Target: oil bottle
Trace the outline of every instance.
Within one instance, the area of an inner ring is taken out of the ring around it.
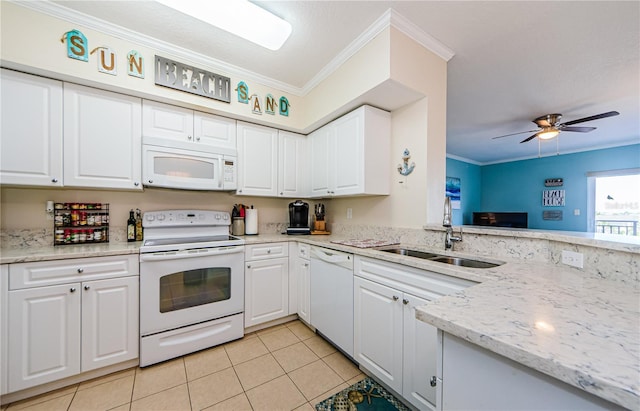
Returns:
[[[134,211],[132,208],[130,211],[129,218],[127,222],[127,240],[128,242],[132,242],[136,240],[136,221],[134,215]]]
[[[140,209],[136,209],[135,226],[135,240],[138,241],[142,241],[143,239],[143,231],[142,222],[141,211]]]

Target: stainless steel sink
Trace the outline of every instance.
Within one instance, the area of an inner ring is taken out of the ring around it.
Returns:
[[[395,248],[391,249],[380,250],[382,251],[389,252],[402,255],[414,257],[425,259],[430,259],[435,257],[439,257],[440,255],[432,253],[413,250],[401,248]]]
[[[500,264],[491,263],[483,261],[468,259],[464,258],[444,256],[440,256],[435,258],[429,259],[433,261],[438,262],[460,266],[466,267],[477,268],[490,268],[499,266]]]
[[[381,251],[393,253],[401,255],[419,258],[442,263],[473,268],[494,268],[502,264],[493,263],[477,260],[443,255],[415,250],[402,248],[391,248],[389,249],[382,249]]]

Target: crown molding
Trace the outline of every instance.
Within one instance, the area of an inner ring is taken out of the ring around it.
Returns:
[[[159,53],[164,53],[192,62],[197,65],[201,65],[224,73],[228,73],[241,78],[252,79],[261,83],[266,86],[273,87],[297,96],[302,96],[302,89],[260,74],[195,52],[110,23],[98,18],[67,8],[59,4],[46,1],[1,0],[7,1],[32,10],[75,24],[118,38],[147,47]]]
[[[477,161],[467,158],[447,153],[446,156],[448,158],[459,161],[479,166],[483,165],[483,164]]]
[[[448,62],[455,54],[451,49],[441,42],[421,29],[421,28],[393,9],[389,9],[387,13],[390,13],[390,21],[391,25],[412,39],[416,42]]]
[[[426,33],[416,25],[391,8],[384,13],[362,33],[325,66],[310,80],[301,88],[207,56],[145,35],[68,8],[62,5],[48,1],[5,0],[29,9],[118,38],[147,47],[160,53],[164,53],[207,67],[247,79],[252,79],[261,83],[266,86],[276,88],[296,96],[305,96],[386,28],[392,26],[400,31],[421,45],[447,61],[453,57],[453,51],[433,37]]]

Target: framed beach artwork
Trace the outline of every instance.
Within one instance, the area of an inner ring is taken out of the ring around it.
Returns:
[[[461,183],[459,178],[450,177],[446,177],[446,196],[450,197],[451,201],[452,209],[461,209],[461,193],[460,189]]]

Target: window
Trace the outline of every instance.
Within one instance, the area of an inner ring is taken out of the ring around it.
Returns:
[[[589,202],[588,206],[589,220],[589,231],[593,232],[619,235],[640,236],[640,169],[629,169],[625,170],[616,170],[605,172],[588,173]]]

